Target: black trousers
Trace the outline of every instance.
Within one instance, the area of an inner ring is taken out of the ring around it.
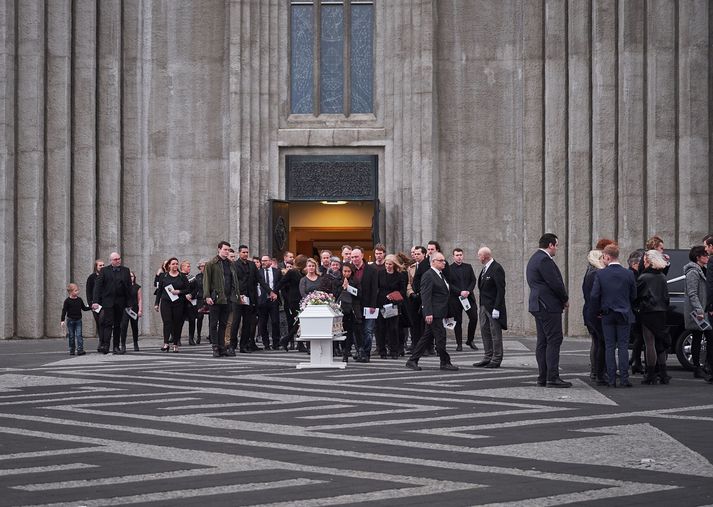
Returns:
[[[133,338],[133,342],[136,346],[138,343],[138,319],[133,319],[124,311],[122,316],[121,329],[121,345],[125,347],[128,330],[129,325],[131,326]]]
[[[424,320],[421,311],[421,301],[420,296],[412,296],[408,298],[406,306],[409,313],[409,320],[411,324],[410,330],[411,340],[411,346],[414,348],[424,332]]]
[[[374,336],[376,344],[376,353],[379,355],[383,355],[387,354],[386,333],[387,323],[383,316],[380,312],[377,318],[374,330]]]
[[[458,346],[462,346],[462,331],[463,313],[464,311],[459,299],[457,299],[453,305],[454,315],[456,323],[454,330],[455,339]],[[478,314],[477,305],[473,302],[470,309],[464,312],[468,315],[469,321],[467,329],[467,343],[473,342],[478,320]]]
[[[276,301],[258,305],[257,308],[258,322],[260,335],[264,346],[266,347],[270,345],[270,336],[268,333],[268,321],[270,322],[270,326],[272,333],[272,342],[275,348],[279,347],[280,334],[279,303]]]
[[[230,304],[214,304],[209,307],[209,334],[210,340],[213,346],[220,350],[224,350],[224,338],[228,319],[230,312]]]
[[[164,344],[172,343],[175,345],[180,345],[181,333],[184,321],[185,307],[185,301],[178,300],[170,303],[164,300],[160,301],[160,312],[163,323],[163,340]]]
[[[255,318],[255,307],[251,305],[247,305],[232,303],[233,320],[230,335],[230,347],[234,349],[238,349],[238,331],[242,322],[239,346],[241,349],[246,349],[251,341],[253,329],[253,321]]]
[[[113,336],[113,348],[119,348],[120,344],[121,326],[122,315],[125,313],[125,309],[123,305],[119,305],[111,307],[103,306],[101,313],[100,349],[109,350],[111,341]]]
[[[400,320],[398,316],[387,319],[382,319],[384,323],[385,342],[388,349],[388,354],[393,357],[398,356],[401,344],[400,343]],[[380,354],[386,354],[386,348]]]
[[[409,360],[417,363],[420,358],[432,345],[435,340],[435,349],[439,357],[441,366],[443,366],[451,363],[450,357],[446,350],[446,331],[443,325],[443,319],[438,317],[434,317],[431,325],[426,324],[424,332],[416,344],[409,358]]]
[[[537,330],[536,357],[539,372],[538,381],[541,382],[553,381],[559,378],[559,369],[560,349],[563,341],[562,320],[562,313],[535,312],[531,313],[535,317]]]
[[[195,333],[195,329],[197,314],[197,306],[193,306],[190,301],[186,305],[184,315],[184,319],[188,322],[189,338],[193,340]]]

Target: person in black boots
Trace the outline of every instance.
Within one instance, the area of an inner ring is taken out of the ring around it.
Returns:
[[[113,251],[110,255],[110,265],[102,268],[95,281],[92,309],[96,310],[101,309],[101,323],[100,346],[98,350],[102,353],[107,354],[113,337],[113,354],[121,354],[120,343],[120,334],[121,320],[128,302],[131,283],[129,269],[121,265],[121,257],[119,253]]]
[[[279,346],[288,352],[288,346],[293,349],[295,339],[299,326],[298,316],[299,314],[299,304],[301,299],[300,290],[300,283],[306,263],[308,258],[304,255],[300,254],[294,260],[293,264],[288,264],[277,286],[277,290],[282,292],[283,296],[283,302],[287,318],[288,326],[288,334],[280,340]],[[300,351],[306,350],[303,342],[299,342],[298,347]]]
[[[384,339],[385,343],[379,353],[382,359],[387,359],[387,354],[392,359],[398,359],[400,347],[399,334],[400,323],[399,316],[403,311],[403,305],[406,295],[406,279],[400,275],[402,267],[395,255],[390,254],[385,256],[384,269],[378,272],[378,289],[377,302],[384,320]],[[388,313],[387,308],[397,310],[395,315]]]
[[[122,317],[121,328],[121,347],[122,352],[126,352],[126,341],[129,325],[131,325],[133,341],[133,347],[134,351],[139,351],[138,338],[139,333],[138,326],[138,320],[142,315],[142,292],[141,285],[136,283],[136,277],[134,273],[130,271],[131,285],[128,306]],[[128,311],[130,308],[131,312]]]
[[[336,300],[340,306],[343,314],[342,324],[346,334],[346,338],[341,347],[342,355],[342,361],[347,363],[351,352],[352,345],[355,345],[356,350],[360,349],[359,343],[355,344],[355,336],[361,336],[361,321],[362,311],[358,297],[360,286],[353,276],[355,269],[351,263],[344,263],[342,266],[342,283],[334,287],[334,295]]]
[[[195,338],[195,330],[197,315],[197,300],[192,296],[196,290],[196,278],[190,276],[191,265],[188,260],[185,260],[180,263],[180,271],[187,277],[189,282],[190,298],[186,298],[186,304],[184,312],[184,319],[188,322],[189,336],[189,346],[196,346]]]
[[[706,278],[703,270],[706,266],[708,261],[708,255],[704,246],[698,245],[691,248],[689,252],[689,262],[684,267],[685,280],[684,317],[685,328],[692,333],[691,352],[691,362],[694,368],[694,378],[704,378],[709,382],[713,382],[713,375],[706,371],[700,361],[701,344],[704,333],[706,338],[706,363],[710,366],[713,362],[713,345],[713,333],[711,332],[710,319],[705,310],[708,306],[706,287]]]
[[[209,326],[210,340],[212,345],[213,357],[228,356],[224,344],[224,340],[231,304],[237,303],[239,291],[239,282],[234,263],[229,258],[231,244],[223,240],[217,244],[218,252],[216,256],[205,264],[203,283],[203,292],[206,303],[209,307]]]
[[[637,299],[636,303],[639,313],[646,354],[646,370],[645,375],[641,383],[650,385],[656,383],[657,369],[663,383],[667,384],[669,380],[666,369],[667,350],[670,343],[670,339],[666,323],[666,319],[669,301],[668,285],[663,271],[668,264],[661,253],[656,250],[650,250],[644,254],[643,271],[637,279]]]
[[[87,304],[90,308],[93,304],[94,288],[96,279],[100,271],[105,265],[104,261],[100,259],[96,259],[94,262],[93,272],[89,275],[86,281],[86,294]],[[100,347],[101,341],[101,329],[100,314],[97,312],[91,312],[94,319],[96,329],[96,333]],[[98,352],[102,352],[99,349]]]
[[[179,271],[179,260],[174,257],[168,260],[168,271],[161,279],[159,285],[159,293],[156,297],[155,310],[160,313],[163,323],[163,335],[164,343],[161,350],[167,352],[171,343],[173,352],[179,352],[181,344],[181,333],[185,317],[186,300],[190,301],[190,284],[185,274]]]
[[[203,285],[204,271],[206,263],[205,259],[200,259],[198,266],[199,271],[194,280],[194,291],[191,295],[196,302],[196,337],[195,341],[196,345],[200,344],[202,339],[201,334],[205,313],[201,311],[205,307],[205,302],[203,290]]]

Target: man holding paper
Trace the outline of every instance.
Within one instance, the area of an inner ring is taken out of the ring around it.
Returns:
[[[373,266],[366,263],[363,258],[363,251],[361,247],[357,246],[352,249],[351,255],[352,263],[355,268],[354,278],[356,282],[360,284],[360,295],[358,296],[363,312],[363,340],[361,350],[357,351],[356,362],[369,362],[376,320],[379,314],[377,307],[378,285],[378,272]]]
[[[476,351],[478,347],[473,343],[478,319],[478,311],[474,296],[474,291],[476,284],[476,278],[471,264],[463,262],[464,254],[462,248],[455,248],[452,253],[454,262],[450,265],[449,274],[449,280],[454,290],[451,296],[451,303],[452,312],[455,318],[455,325],[454,332],[457,346],[456,351],[462,351],[462,331],[463,311],[465,311],[469,319],[466,344]]]
[[[431,341],[434,340],[436,351],[440,359],[440,370],[455,371],[459,368],[451,363],[450,357],[445,348],[446,334],[443,321],[448,315],[449,294],[451,289],[442,272],[446,261],[442,253],[436,251],[431,258],[431,268],[423,274],[420,284],[420,289],[423,313],[426,326],[424,334],[420,338],[407,362],[406,367],[417,371],[422,369],[417,362],[425,352]]]
[[[478,257],[483,267],[478,279],[478,286],[480,293],[480,313],[481,331],[484,349],[484,358],[473,365],[477,367],[498,368],[503,360],[503,351],[502,330],[507,328],[507,314],[505,304],[505,273],[501,265],[493,259],[491,250],[487,247],[482,247],[478,252]]]
[[[121,257],[119,253],[113,251],[110,255],[110,265],[101,269],[95,281],[92,309],[100,312],[101,329],[99,334],[100,340],[98,351],[105,354],[109,352],[110,341],[113,335],[113,348],[115,353],[121,353],[120,345],[121,321],[130,295],[131,281],[129,269],[121,265]]]

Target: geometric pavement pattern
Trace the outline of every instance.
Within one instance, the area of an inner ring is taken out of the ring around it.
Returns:
[[[1,343],[0,354],[4,363],[0,373],[0,505],[232,505],[315,506],[360,503],[379,505],[460,505],[537,506],[570,504],[605,505],[701,505],[713,503],[713,387],[674,367],[671,385],[625,389],[593,388],[588,380],[589,340],[566,338],[562,354],[562,376],[575,384],[570,390],[535,387],[534,338],[506,338],[504,363],[500,369],[476,369],[470,365],[481,358],[482,350],[451,354],[460,372],[440,372],[437,358],[423,357],[421,373],[403,368],[405,360],[373,360],[368,364],[349,363],[346,370],[296,370],[295,365],[307,358],[301,353],[263,352],[211,359],[208,346],[184,347],[180,354],[160,353],[157,339],[142,338],[142,352],[118,356],[90,353],[81,357],[67,357],[64,340]]]

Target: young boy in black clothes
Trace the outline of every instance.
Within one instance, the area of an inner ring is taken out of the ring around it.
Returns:
[[[75,341],[76,343],[76,355],[85,355],[83,343],[82,330],[82,311],[89,311],[90,309],[79,296],[79,289],[76,284],[70,283],[67,287],[67,291],[70,296],[64,300],[61,317],[61,325],[63,329],[66,327],[69,346],[69,355],[75,355]]]

